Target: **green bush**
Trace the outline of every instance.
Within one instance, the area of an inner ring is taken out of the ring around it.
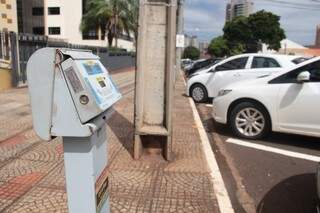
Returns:
[[[199,59],[200,55],[200,53],[199,49],[195,48],[197,47],[190,46],[188,47],[186,47],[183,54],[183,58],[188,58],[192,60],[196,60]]]

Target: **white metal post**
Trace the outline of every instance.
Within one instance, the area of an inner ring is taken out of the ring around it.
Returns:
[[[68,199],[68,207],[70,213],[94,213],[99,212],[108,213],[110,212],[109,201],[107,191],[108,185],[107,162],[106,126],[104,124],[100,129],[91,136],[86,138],[80,137],[63,137],[64,155],[66,179],[66,184]]]

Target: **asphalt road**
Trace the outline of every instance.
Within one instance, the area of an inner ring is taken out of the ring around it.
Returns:
[[[197,108],[210,139],[212,148],[217,158],[220,169],[233,205],[236,212],[282,213],[316,213],[316,207],[317,201],[315,172],[317,164],[320,160],[320,139],[294,135],[274,133],[264,140],[258,141],[239,140],[235,138],[227,126],[216,124],[212,118],[211,113],[213,109],[209,104],[198,104]]]

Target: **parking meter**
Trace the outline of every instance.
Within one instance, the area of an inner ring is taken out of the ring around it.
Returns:
[[[30,58],[27,65],[27,70],[29,91],[32,110],[33,123],[35,131],[40,138],[48,141],[56,137],[61,136],[63,140],[66,181],[66,185],[68,197],[68,204],[69,212],[83,212],[87,213],[104,212],[109,212],[108,195],[107,147],[106,134],[106,121],[111,115],[113,110],[112,106],[122,97],[120,93],[114,84],[108,72],[99,60],[99,57],[95,55],[90,51],[50,48],[44,48],[35,52]]]

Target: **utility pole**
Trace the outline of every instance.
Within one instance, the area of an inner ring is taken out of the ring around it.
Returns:
[[[177,35],[181,35],[180,36],[184,34],[184,29],[183,31],[184,25],[184,0],[178,0],[177,18]],[[179,72],[181,68],[181,61],[183,48],[181,47],[177,47],[176,52],[177,52],[176,57],[176,64],[177,72]]]

